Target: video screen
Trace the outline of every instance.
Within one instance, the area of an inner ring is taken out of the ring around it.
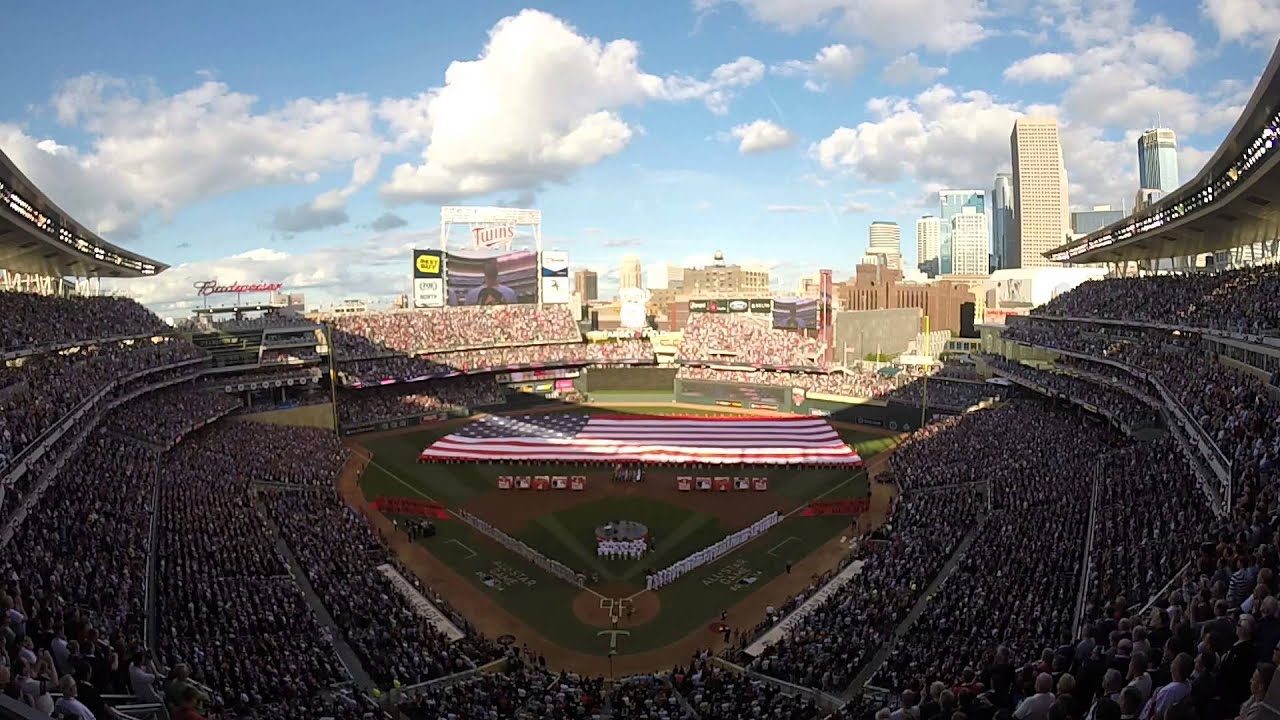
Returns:
[[[478,249],[451,251],[447,254],[446,271],[446,285],[449,305],[458,306],[535,303],[537,299],[538,265],[536,252],[531,250],[512,251]]]
[[[781,298],[773,300],[773,328],[803,330],[818,329],[818,300],[814,298]]]

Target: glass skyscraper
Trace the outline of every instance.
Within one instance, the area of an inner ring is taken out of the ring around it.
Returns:
[[[1166,194],[1172,192],[1180,185],[1176,135],[1173,130],[1165,128],[1157,128],[1144,131],[1137,142],[1140,188],[1159,190]]]
[[[1009,257],[1011,250],[1009,246],[1013,223],[1014,192],[1011,173],[997,173],[991,198],[992,212],[991,224],[992,232],[991,246],[997,269],[1009,267]]]
[[[962,213],[965,207],[973,208],[975,212],[983,214],[987,213],[986,190],[940,190],[939,194],[940,210],[940,273],[945,274],[953,273],[953,249],[951,239],[951,218]]]

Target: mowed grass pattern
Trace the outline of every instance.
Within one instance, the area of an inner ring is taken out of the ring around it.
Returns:
[[[645,569],[668,565],[740,528],[724,528],[716,517],[677,505],[644,497],[610,496],[541,517],[517,534],[522,541],[571,567],[595,571],[604,581],[642,584]],[[788,562],[796,562],[848,528],[849,517],[802,518],[793,516],[728,556],[693,571],[660,591],[661,609],[657,617],[629,637],[619,651],[628,654],[659,648],[693,633],[707,632],[706,625],[759,587],[784,572]],[[570,650],[605,655],[608,641],[598,636],[598,629],[581,624],[573,614],[572,601],[580,590],[552,577],[459,521],[442,521],[437,536],[421,544],[542,635]],[[369,500],[384,496],[428,497],[452,506],[496,490],[492,477],[501,474],[558,474],[529,465],[419,465],[417,453],[458,424],[363,442],[374,457],[360,484]],[[864,472],[803,470],[770,473],[773,490],[800,504],[822,494],[825,499],[865,497],[869,489]],[[656,543],[655,553],[637,561],[600,559],[595,555],[594,528],[611,520],[631,519],[648,525]],[[893,444],[893,439],[841,430],[844,440],[857,446],[865,461]],[[720,415],[657,406],[598,411],[661,415]],[[730,620],[755,623],[755,618]]]

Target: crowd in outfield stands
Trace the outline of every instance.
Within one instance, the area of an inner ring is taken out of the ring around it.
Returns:
[[[822,345],[819,341],[796,333],[772,328],[770,317],[701,313],[691,316],[684,330],[678,351],[678,360],[701,362],[717,361],[723,363],[750,365],[814,367],[821,364]]]
[[[259,361],[263,364],[296,364],[320,361],[322,356],[313,348],[307,348],[296,347],[285,349],[262,349]]]
[[[647,363],[655,361],[652,346],[645,340],[625,340],[603,343],[559,343],[469,350],[435,353],[422,357],[402,356],[346,361],[339,364],[339,373],[345,385],[359,385],[377,384],[385,380],[405,381],[508,368],[569,365]]]
[[[491,375],[448,378],[406,385],[364,389],[342,393],[338,402],[339,418],[343,424],[356,424],[388,419],[395,419],[443,410],[453,407],[477,408],[501,404],[505,399],[502,389]]]
[[[1037,309],[1033,314],[1151,322],[1269,336],[1280,335],[1280,265],[1273,264],[1213,273],[1200,273],[1100,280],[1084,283]]]
[[[46,431],[96,392],[132,374],[174,363],[204,357],[203,352],[188,343],[175,341],[156,343],[146,342],[118,343],[83,348],[78,352],[63,354],[46,354],[27,358],[20,367],[7,369],[4,374],[6,380],[0,392],[0,470]]]
[[[334,325],[334,344],[340,357],[358,358],[401,352],[445,351],[478,348],[516,346],[539,343],[581,343],[581,334],[567,306],[505,305],[486,306],[447,307],[425,310],[338,315],[329,319]]]
[[[925,387],[920,376],[903,373],[889,376],[876,372],[841,370],[828,373],[813,373],[764,370],[730,370],[692,366],[681,366],[676,377],[687,380],[700,380],[740,384],[758,384],[794,388],[802,388],[808,392],[863,398],[886,399],[919,406],[924,400]],[[928,384],[928,405],[947,409],[967,409],[987,399],[1001,395],[999,388],[988,384],[947,380],[930,380]]]
[[[119,297],[57,297],[16,292],[0,291],[0,353],[106,338],[141,336],[149,333],[167,334],[170,330],[161,319],[133,300]]]
[[[877,398],[886,396],[906,381],[907,377],[889,377],[875,372],[839,371],[828,373],[813,373],[763,370],[755,371],[741,371],[692,366],[681,366],[677,373],[677,379],[700,380],[740,384],[756,384],[803,388],[807,391],[862,398]]]

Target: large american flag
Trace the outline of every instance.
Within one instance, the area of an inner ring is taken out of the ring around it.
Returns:
[[[593,415],[576,413],[562,414],[487,416],[429,445],[419,456],[422,461],[466,460],[531,460],[577,462],[642,462],[653,463],[861,465],[857,452],[845,443],[825,419],[808,417],[745,418],[733,417],[664,417],[637,415]]]

